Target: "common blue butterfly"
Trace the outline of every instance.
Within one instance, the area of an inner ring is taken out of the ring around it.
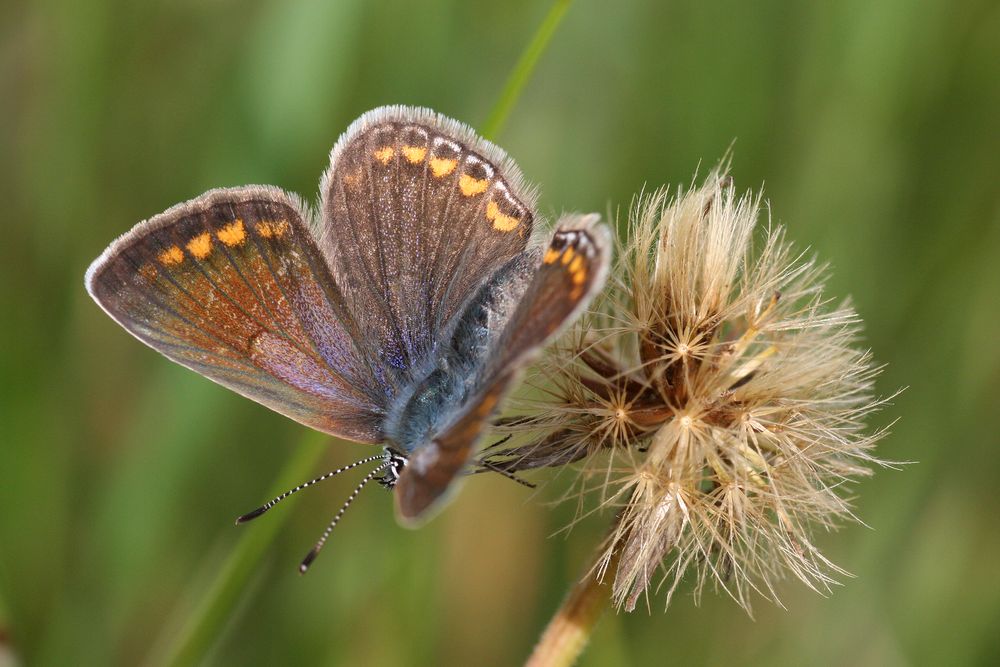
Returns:
[[[498,403],[534,353],[577,316],[604,282],[610,255],[609,231],[592,215],[566,215],[548,232],[536,220],[534,195],[510,157],[467,127],[426,109],[394,106],[372,110],[355,121],[332,149],[316,214],[299,197],[267,185],[213,190],[146,220],[113,242],[86,272],[86,288],[99,305],[130,333],[174,361],[311,428],[357,442],[384,445],[378,468],[369,475],[394,490],[398,519],[411,526],[438,505],[468,461]],[[245,518],[262,514],[273,502]]]

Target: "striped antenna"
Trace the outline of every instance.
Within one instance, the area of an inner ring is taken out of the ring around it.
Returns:
[[[297,492],[336,475],[364,464],[386,459],[384,454],[379,454],[374,456],[368,457],[333,471],[324,474],[285,492],[256,509],[237,518],[236,525],[245,523],[260,516],[276,505],[280,501]],[[378,470],[384,469],[387,466],[383,465]]]
[[[386,460],[384,456],[380,456],[384,463],[368,473],[348,497],[325,530],[316,544],[302,561],[299,567],[300,574],[305,574],[311,564],[317,556],[337,524],[351,504],[367,484],[388,468],[394,465],[392,459]]]

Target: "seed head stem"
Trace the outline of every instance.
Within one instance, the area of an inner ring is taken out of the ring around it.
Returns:
[[[611,582],[603,580],[606,571],[614,573],[618,564],[618,551],[614,552],[610,561],[605,562],[605,549],[598,548],[586,573],[573,587],[549,623],[525,664],[526,667],[568,667],[575,663],[584,650],[597,623],[609,605],[611,598]]]

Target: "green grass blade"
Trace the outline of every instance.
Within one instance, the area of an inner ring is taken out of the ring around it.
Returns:
[[[493,140],[503,128],[509,115],[553,35],[563,19],[573,0],[556,0],[517,62],[488,118],[482,128],[482,132],[485,138]]]
[[[244,534],[206,592],[164,654],[162,659],[154,659],[153,664],[183,667],[198,664],[221,634],[233,611],[237,607],[249,581],[271,543],[292,514],[290,505],[297,503],[298,495],[285,499],[282,511],[269,513],[266,519],[241,528]],[[310,430],[304,436],[268,494],[269,499],[309,478],[328,446],[328,436]]]

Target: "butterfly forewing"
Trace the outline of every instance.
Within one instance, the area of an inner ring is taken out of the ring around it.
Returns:
[[[246,396],[313,428],[359,441],[381,442],[380,417],[386,392],[357,343],[361,335],[304,222],[298,202],[276,188],[250,187],[213,191],[146,221],[115,242],[88,270],[87,287],[95,299],[119,323],[144,342],[170,358]]]
[[[533,227],[532,198],[525,190],[520,173],[500,149],[482,140],[464,126],[427,111],[392,107],[368,113],[351,126],[332,153],[331,167],[321,186],[325,230],[320,243],[363,329],[377,337],[380,354],[399,371],[400,382],[409,381],[410,373],[486,278],[525,248]]]

